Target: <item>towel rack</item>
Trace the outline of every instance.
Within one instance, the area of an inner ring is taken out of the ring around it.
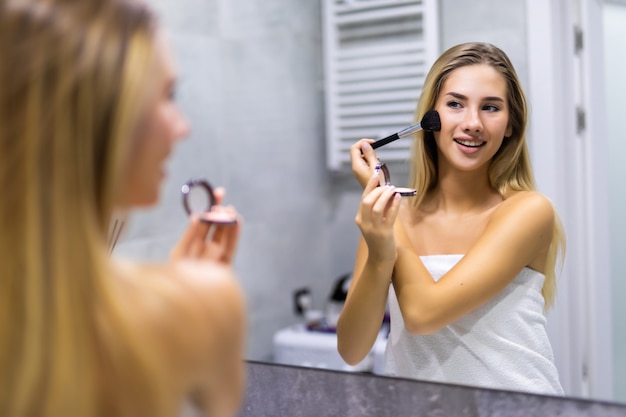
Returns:
[[[438,54],[438,13],[437,0],[324,0],[324,71],[327,165],[330,170],[339,170],[349,165],[349,146],[362,137],[376,138],[388,135],[414,122],[414,112],[427,70]],[[378,151],[379,156],[387,162],[406,160],[409,154],[410,141],[398,141]]]

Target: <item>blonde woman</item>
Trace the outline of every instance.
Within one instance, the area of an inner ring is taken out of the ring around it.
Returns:
[[[441,55],[427,75],[416,114],[419,121],[428,110],[435,109],[441,118],[441,131],[420,133],[416,136],[412,161],[412,184],[418,195],[402,199],[393,187],[378,187],[379,179],[372,169],[377,160],[368,138],[358,142],[351,147],[353,172],[364,189],[356,220],[362,235],[358,247],[353,280],[338,325],[338,350],[347,363],[358,363],[370,350],[376,338],[388,302],[391,318],[390,332],[385,355],[385,372],[391,375],[443,382],[551,394],[563,394],[546,330],[545,310],[554,300],[557,258],[564,247],[564,236],[555,210],[548,199],[536,191],[525,139],[527,116],[526,100],[514,68],[506,54],[492,44],[468,43],[452,47]]]
[[[5,417],[177,416],[184,405],[192,403],[207,416],[235,416],[244,388],[245,374],[243,360],[245,316],[244,300],[231,268],[240,226],[210,225],[193,219],[179,244],[173,249],[171,263],[141,264],[111,260],[107,239],[110,219],[114,210],[153,205],[158,201],[165,163],[175,143],[187,135],[190,127],[174,101],[176,73],[168,45],[149,10],[138,0],[3,0],[0,6],[0,224],[0,414]],[[220,208],[234,216],[234,208]]]

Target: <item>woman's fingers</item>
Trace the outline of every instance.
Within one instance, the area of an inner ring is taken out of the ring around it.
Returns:
[[[378,160],[373,149],[369,144],[373,140],[369,139],[361,139],[350,147],[350,154],[353,173],[360,185],[364,187]],[[365,155],[363,152],[364,146],[366,150]]]
[[[386,220],[389,221],[394,222],[398,215],[402,200],[402,196],[398,193],[394,193],[393,199],[390,207],[389,208],[386,216]]]
[[[396,195],[395,191],[395,187],[391,186],[387,186],[385,187],[381,187],[385,189],[384,190],[379,198],[375,202],[372,208],[372,212],[377,216],[384,218],[386,217]]]
[[[210,225],[202,222],[196,217],[191,217],[187,228],[178,242],[171,252],[171,257],[174,259],[178,259],[191,256],[197,256],[202,249],[198,245],[199,242],[203,242],[209,233]]]
[[[178,260],[186,258],[205,259],[229,264],[233,261],[237,248],[242,220],[233,206],[222,206],[226,190],[222,187],[218,187],[213,190],[214,200],[211,210],[198,216],[191,216],[189,225],[176,245],[172,250],[170,255],[172,260]]]
[[[384,222],[391,218],[392,214],[390,211],[397,196],[398,198],[400,197],[395,191],[395,187],[391,186],[384,186],[386,187],[381,187],[382,191],[371,207],[370,215],[371,219],[377,223]]]
[[[233,260],[236,252],[241,224],[242,220],[239,218],[235,224],[214,224],[214,230],[209,243],[207,246],[208,256],[217,261],[230,264]]]
[[[351,160],[353,163],[358,162],[363,162],[367,163],[366,159],[364,157],[362,150],[362,144],[372,142],[372,140],[370,139],[361,139],[353,144],[350,148],[350,154]]]
[[[239,236],[243,220],[239,218],[236,224],[231,226],[230,227],[224,239],[224,251],[223,262],[229,263],[229,264],[233,262],[236,252],[238,246]]]
[[[368,182],[363,193],[360,207],[357,218],[357,222],[371,222],[378,224],[385,221],[395,219],[400,203],[400,195],[395,192],[395,187],[391,186],[378,186],[378,176],[376,173]]]
[[[236,211],[232,206],[213,206],[210,212],[205,213],[201,219],[196,220],[199,225],[195,226],[196,232],[192,233],[188,231],[181,240],[182,243],[177,247],[174,258],[181,257],[204,259],[230,264],[234,258],[237,247],[240,228],[242,220]]]
[[[213,190],[215,200],[213,205],[216,206],[220,206],[224,200],[225,193],[225,189],[222,187],[218,187]]]
[[[369,194],[380,185],[380,173],[378,172],[374,172],[374,174],[370,176],[369,180],[364,184],[364,189],[362,194],[362,198],[368,195]]]
[[[373,148],[370,144],[374,141],[369,140],[361,142],[361,150],[363,157],[367,163],[369,167],[373,168],[379,161]]]

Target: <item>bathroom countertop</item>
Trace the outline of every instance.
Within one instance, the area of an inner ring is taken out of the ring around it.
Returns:
[[[626,405],[606,402],[513,392],[377,376],[371,374],[342,372],[250,361],[248,365],[248,384],[246,396],[238,417],[382,417],[386,416],[401,417],[407,416],[450,417],[550,417],[555,416],[580,417],[609,417],[626,416]]]

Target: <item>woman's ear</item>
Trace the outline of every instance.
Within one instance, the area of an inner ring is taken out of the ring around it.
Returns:
[[[504,136],[504,138],[508,138],[511,137],[512,133],[512,127],[513,126],[509,125],[506,130]]]

